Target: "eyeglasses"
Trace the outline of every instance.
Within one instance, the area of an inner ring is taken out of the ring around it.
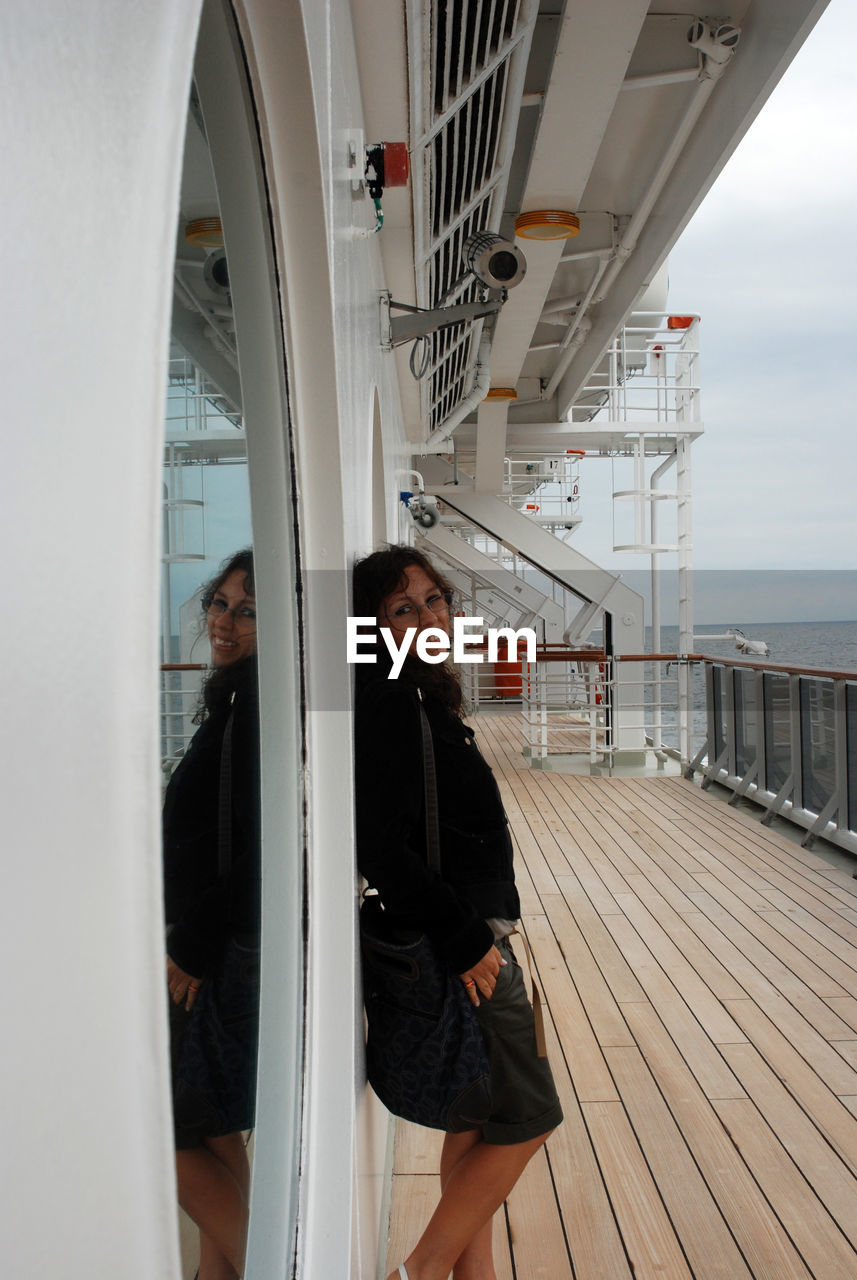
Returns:
[[[414,602],[410,602],[403,604],[391,612],[386,612],[385,616],[390,620],[406,624],[419,617],[424,609],[430,611],[437,617],[447,616],[453,601],[453,592],[447,590],[430,595],[423,605],[419,605]]]
[[[249,606],[229,607],[224,599],[215,598],[208,605],[205,610],[207,616],[216,620],[231,612],[236,630],[247,632],[256,631],[257,619],[256,610]]]

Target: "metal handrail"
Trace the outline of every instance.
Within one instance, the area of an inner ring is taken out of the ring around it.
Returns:
[[[622,726],[641,732],[646,751],[679,761],[686,777],[701,773],[703,788],[718,783],[732,791],[731,805],[746,797],[763,808],[765,825],[779,815],[806,830],[802,843],[809,847],[820,836],[857,855],[857,671],[698,654],[628,654],[610,657],[599,651],[571,650],[559,645],[540,645],[534,662],[521,664],[521,696],[524,749],[534,763],[545,764],[550,755],[588,755],[592,764],[611,766],[619,754],[612,730],[621,710]],[[683,673],[704,673],[704,706],[682,697]],[[676,675],[666,678],[673,665]]]
[[[731,805],[746,797],[767,810],[762,820],[767,826],[778,815],[806,829],[802,844],[809,848],[819,836],[857,855],[857,786],[853,755],[857,745],[857,672],[746,660],[705,657],[707,742],[687,766],[687,771],[702,770],[704,788],[716,782],[732,790]]]
[[[208,669],[205,663],[166,663],[161,665],[161,706],[160,710],[161,726],[161,768],[165,783],[183,755],[196,730],[194,720],[199,694],[199,687],[197,682],[190,686],[182,682],[174,673],[202,672]]]

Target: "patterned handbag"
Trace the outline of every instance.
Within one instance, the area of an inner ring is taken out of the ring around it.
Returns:
[[[366,1054],[368,1082],[391,1113],[424,1126],[455,1133],[479,1127],[489,1118],[491,1105],[490,1070],[484,1040],[471,1002],[458,976],[448,968],[427,936],[390,929],[379,895],[367,890],[360,910],[360,924],[364,995],[368,1027]],[[440,870],[437,792],[431,734],[424,708],[420,704],[428,863],[433,870]]]

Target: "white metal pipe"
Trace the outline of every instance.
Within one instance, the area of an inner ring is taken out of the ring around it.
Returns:
[[[663,86],[695,80],[699,78],[701,65],[695,67],[667,72],[629,77],[624,80],[621,86],[622,91]]]
[[[614,250],[612,246],[608,248],[603,247],[584,250],[576,250],[562,255],[560,259],[561,264],[595,257],[610,256]]]
[[[734,53],[734,45],[724,45],[717,38],[721,32],[711,33],[704,23],[695,23],[696,38],[692,42],[703,53],[703,66],[696,91],[648,188],[621,236],[616,257],[602,280],[601,293],[595,301],[599,303],[608,292],[620,270],[634,249],[644,226],[709,98]],[[729,33],[733,32],[734,28],[726,28]]]
[[[660,598],[657,565],[657,552],[653,551],[651,555],[651,594],[652,598],[651,609],[652,647],[653,652],[660,652],[661,644],[661,621]],[[669,468],[676,464],[677,452],[674,448],[672,453],[656,468],[651,477],[651,489],[656,489],[659,481]],[[651,502],[650,533],[652,545],[657,546],[659,542],[658,516],[659,508],[657,502]],[[658,671],[656,678],[659,683],[660,676]]]
[[[553,314],[579,308],[585,297],[584,293],[577,293],[577,294],[549,300],[542,309],[542,319]]]
[[[418,492],[422,495],[425,491],[424,481],[420,472],[413,469],[403,469],[395,471],[397,476],[416,477],[418,484]]]
[[[734,49],[721,46],[714,40],[719,52],[717,60],[712,57],[707,47],[703,48],[704,64],[698,87],[649,186],[620,237],[616,251],[609,260],[603,262],[588,293],[587,298],[569,328],[560,358],[543,392],[543,398],[548,399],[554,394],[580,343],[571,346],[572,339],[579,330],[584,312],[592,302],[598,303],[607,295],[617,276],[635,248],[642,230],[702,111],[733,53]]]
[[[440,426],[432,434],[428,442],[428,452],[436,452],[440,444],[447,440],[468,414],[473,411],[484,398],[490,387],[490,369],[491,333],[483,331],[480,342],[475,371],[475,380],[470,392]]]
[[[600,262],[574,318],[569,326],[560,345],[560,357],[549,381],[543,392],[542,399],[549,399],[555,392],[562,377],[577,351],[591,331],[591,320],[585,315],[613,257],[605,256]]]

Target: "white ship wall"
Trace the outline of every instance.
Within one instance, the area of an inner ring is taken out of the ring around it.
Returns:
[[[2,935],[7,958],[6,1123],[6,1267],[14,1277],[178,1277],[163,982],[157,695],[161,457],[171,275],[183,130],[201,5],[190,0],[118,7],[107,0],[45,1],[36,9],[5,12],[0,47],[6,174],[3,217],[7,421],[14,464],[2,498],[9,545],[15,546],[4,760],[6,872]],[[286,851],[266,868],[266,958],[250,1277],[293,1274],[292,1218],[300,1218],[295,1275],[374,1277],[388,1143],[386,1117],[366,1093],[359,1070],[362,1020],[356,983],[349,687],[342,632],[350,558],[397,530],[394,471],[406,458],[391,359],[378,346],[377,295],[382,284],[377,240],[353,234],[373,224],[369,201],[352,195],[346,143],[362,125],[349,5],[248,0],[237,8],[254,94],[237,132],[259,117],[267,188],[258,180],[255,219],[245,200],[253,158],[217,119],[240,89],[206,81],[231,38],[228,6],[206,4],[197,74],[207,102],[225,226],[245,226],[246,244],[229,243],[248,424],[251,493],[263,622],[260,634],[266,850]],[[303,574],[306,764],[301,767],[294,559]],[[284,315],[288,401],[279,368],[283,347],[277,323],[245,319],[267,293],[268,316]],[[299,547],[292,546],[287,402],[294,449]],[[258,247],[267,233],[265,200],[272,213],[276,277]],[[304,786],[307,818],[306,885],[298,855]],[[309,933],[304,957],[300,927],[305,886]],[[306,1020],[301,1026],[302,960],[306,961]]]
[[[183,130],[199,7],[193,0],[118,6],[110,0],[45,1],[37,6],[4,6],[0,28],[4,193],[2,202],[3,354],[6,446],[2,506],[16,622],[6,629],[3,765],[4,881],[0,935],[5,953],[3,1270],[15,1278],[174,1277],[177,1273],[164,1009],[162,914],[159,864],[158,673],[159,548],[162,424],[175,217]]]

